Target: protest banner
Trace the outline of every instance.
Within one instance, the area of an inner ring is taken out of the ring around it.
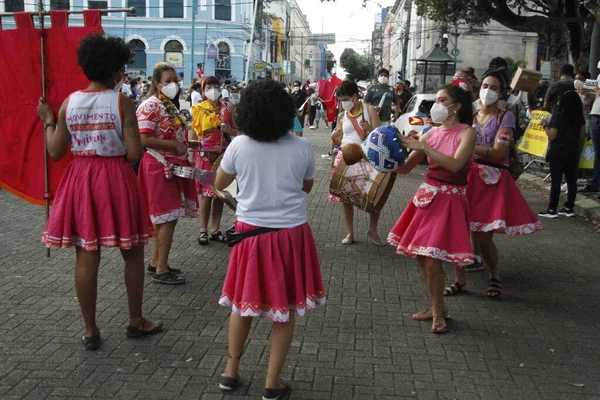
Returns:
[[[541,123],[546,116],[550,115],[548,112],[540,110],[535,110],[531,112],[532,118],[529,123],[519,147],[519,149],[527,153],[540,157],[545,158],[548,146],[548,138]]]

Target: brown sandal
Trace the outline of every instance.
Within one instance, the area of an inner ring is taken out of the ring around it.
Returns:
[[[433,315],[432,308],[428,307],[426,310],[413,314],[411,318],[416,321],[425,321],[432,320],[434,316]],[[447,309],[445,309],[443,314],[443,318],[446,319],[450,319],[450,315]]]
[[[458,282],[454,282],[454,283],[444,289],[443,294],[445,296],[453,296],[460,293],[466,293],[467,291],[465,287],[467,283],[461,284]]]
[[[220,230],[210,234],[210,240],[219,242],[224,243],[228,242],[227,241],[226,238],[222,233]]]
[[[448,329],[445,321],[443,317],[437,316],[433,316],[432,321],[433,319],[432,328],[432,333],[439,334],[446,333]]]
[[[197,240],[198,244],[201,245],[208,245],[209,243],[208,231],[200,229],[200,234]]]

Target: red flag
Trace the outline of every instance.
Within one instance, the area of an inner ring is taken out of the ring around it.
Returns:
[[[334,74],[328,83],[326,80],[327,84],[327,94],[330,96],[328,101],[322,94],[321,98],[324,100],[326,108],[326,114],[328,122],[333,122],[337,117],[338,101],[337,103],[336,91],[342,81]]]
[[[67,11],[52,11],[51,19],[52,27],[42,32],[34,27],[31,14],[24,12],[15,14],[17,29],[11,30],[2,30],[0,25],[0,65],[4,67],[5,76],[27,76],[27,79],[5,79],[0,90],[0,186],[30,202],[41,205],[45,203],[44,196],[44,146],[43,123],[37,115],[38,100],[41,96],[41,56],[40,35],[46,35],[46,60],[47,101],[57,116],[62,103],[69,94],[77,90],[85,88],[89,82],[78,65],[76,51],[82,38],[89,34],[102,31],[99,10],[84,11],[85,27],[67,27]],[[70,153],[58,162],[49,161],[50,197],[56,189],[63,173],[71,158]]]

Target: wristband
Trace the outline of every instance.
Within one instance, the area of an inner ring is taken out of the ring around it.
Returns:
[[[44,130],[45,130],[49,127],[51,127],[56,128],[56,124],[49,123],[45,123],[44,126]]]

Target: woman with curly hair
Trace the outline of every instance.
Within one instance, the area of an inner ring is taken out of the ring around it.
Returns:
[[[149,150],[145,153],[139,167],[139,180],[149,205],[151,222],[154,227],[155,236],[151,262],[147,268],[153,282],[173,285],[185,283],[185,278],[181,275],[181,270],[169,266],[168,259],[177,222],[180,217],[197,217],[198,213],[197,193],[194,181],[172,175],[169,167],[158,161],[163,158],[169,163],[182,166],[190,166],[187,158],[188,149],[186,120],[180,113],[172,101],[179,91],[178,78],[175,69],[167,63],[160,63],[154,70],[148,98],[138,107],[137,116],[143,145]]]
[[[63,175],[42,240],[48,248],[63,248],[76,247],[75,286],[85,325],[85,333],[81,340],[86,350],[97,350],[102,342],[96,320],[97,280],[101,254],[100,247],[119,248],[125,263],[125,278],[129,308],[129,324],[126,333],[129,338],[156,333],[162,330],[162,322],[154,323],[143,318],[142,305],[144,282],[144,245],[148,240],[147,212],[134,172],[129,163],[140,159],[143,151],[134,110],[130,99],[119,92],[124,80],[125,65],[132,59],[131,50],[121,39],[94,34],[83,39],[77,52],[79,64],[90,83],[86,89],[71,94],[63,103],[57,117],[43,99],[39,100],[38,114],[44,122],[45,138],[49,155],[54,161],[62,158],[71,146],[73,160]]]
[[[271,339],[271,347],[263,399],[278,399],[287,395],[291,387],[280,376],[293,336],[295,314],[302,317],[309,310],[325,301],[319,262],[313,235],[307,221],[305,198],[311,190],[315,173],[314,155],[309,141],[289,133],[295,113],[294,101],[283,89],[280,84],[270,80],[262,80],[251,84],[245,89],[238,107],[237,122],[244,134],[233,139],[225,154],[218,170],[215,186],[222,191],[237,177],[238,189],[235,231],[241,241],[234,245],[230,255],[227,274],[219,304],[232,308],[229,322],[228,353],[227,366],[219,381],[219,387],[225,391],[235,390],[240,381],[238,370],[243,348],[254,316],[273,321]]]
[[[222,101],[219,79],[213,75],[202,80],[203,101],[191,107],[193,117],[192,128],[189,132],[189,140],[196,143],[200,138],[202,152],[194,152],[194,163],[196,168],[210,171],[213,167],[213,163],[223,154],[232,136],[237,135],[237,126],[235,120],[235,109],[233,103]],[[200,233],[197,240],[199,245],[208,245],[209,240],[224,242],[225,238],[220,229],[220,225],[223,211],[223,202],[216,197],[212,189],[212,185],[197,183],[196,187],[200,197]],[[208,228],[209,217],[211,221],[210,237]]]

